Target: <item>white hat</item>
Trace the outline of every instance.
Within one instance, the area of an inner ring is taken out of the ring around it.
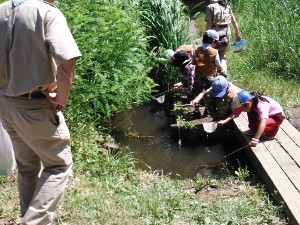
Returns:
[[[167,51],[166,49],[167,57],[168,55],[171,59],[173,57],[175,53],[172,49],[168,49]]]

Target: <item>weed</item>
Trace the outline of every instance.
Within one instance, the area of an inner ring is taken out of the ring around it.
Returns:
[[[235,171],[235,173],[240,181],[245,181],[249,176],[249,172],[247,166],[244,168],[239,167],[237,171]]]

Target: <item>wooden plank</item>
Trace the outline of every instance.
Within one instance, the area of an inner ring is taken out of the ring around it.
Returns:
[[[287,176],[290,180],[291,183],[295,186],[299,193],[300,189],[300,169],[298,165],[282,147],[276,140],[271,140],[273,141],[264,141],[263,143],[267,149]],[[280,184],[283,185],[285,184]]]
[[[277,200],[279,201],[283,200],[285,203],[285,207],[287,215],[289,216],[294,224],[300,224],[300,194],[298,190],[295,186],[290,179],[294,180],[294,176],[299,176],[299,172],[298,167],[295,163],[291,157],[280,144],[280,143],[275,140],[274,141],[262,142],[258,143],[257,147],[253,148],[248,148],[251,150],[247,152],[262,178],[265,182],[269,190],[278,190],[279,195]],[[234,120],[236,127],[236,132],[240,139],[244,144],[249,142],[251,138],[242,134],[241,131],[246,131],[248,128],[247,115],[244,113]],[[276,150],[269,150],[267,147],[272,149],[276,148]],[[289,163],[292,163],[293,167],[290,167]],[[295,181],[299,182],[298,177]],[[280,152],[276,151],[280,148]],[[285,174],[288,173],[289,177]],[[271,154],[272,151],[274,155]],[[270,144],[273,143],[273,146]],[[278,160],[277,162],[275,158]]]
[[[281,131],[283,132],[279,132],[277,139],[277,141],[293,159],[296,162],[299,167],[300,165],[300,148],[294,141],[286,132],[286,130]],[[298,130],[294,132],[294,133],[300,136],[300,132]]]
[[[273,189],[277,189],[280,196],[285,203],[287,211],[287,215],[293,219],[296,223],[294,224],[300,224],[300,196],[299,192],[281,168],[265,146],[264,144],[259,144],[253,151],[257,159],[256,166],[263,169],[267,175],[263,177],[267,185]]]
[[[299,134],[300,132],[294,127],[292,125],[289,121],[286,120],[285,119],[281,125],[281,127],[288,135],[297,145],[299,148],[300,146],[300,136]]]

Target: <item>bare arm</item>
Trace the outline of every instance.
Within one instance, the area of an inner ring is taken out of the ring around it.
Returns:
[[[266,119],[262,119],[259,124],[258,129],[255,135],[249,144],[251,147],[255,147],[257,144],[259,139],[263,133],[265,129],[266,123]],[[258,141],[255,141],[256,140]]]
[[[203,100],[203,97],[207,95],[208,92],[206,91],[201,93],[195,98],[195,99],[190,102],[190,105],[196,105],[202,98]]]
[[[224,120],[220,120],[217,124],[219,125],[223,125],[234,119],[236,116],[233,114],[232,113],[229,117]]]
[[[76,68],[76,58],[74,58],[67,61],[58,67],[57,76],[57,89],[56,93],[52,92],[52,90],[48,88],[49,89],[44,90],[43,92],[47,97],[50,101],[52,103],[56,105],[56,109],[57,111],[61,111],[66,105],[68,100],[71,88],[72,85],[75,78]]]
[[[241,41],[242,39],[239,29],[238,24],[236,21],[232,21],[232,24],[234,28],[236,37],[236,41]]]

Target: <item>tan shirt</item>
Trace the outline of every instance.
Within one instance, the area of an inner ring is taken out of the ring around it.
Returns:
[[[213,3],[215,4],[209,4],[206,9],[206,13],[205,20],[207,22],[213,22],[213,25],[229,25],[232,21],[236,21],[236,20],[233,14],[230,6],[228,4],[226,8],[217,3]]]
[[[27,0],[18,6],[13,8],[12,2],[8,1],[0,4],[0,92],[8,96],[17,96],[40,89],[43,90],[56,80],[57,67],[72,58],[79,58],[81,54],[69,29],[65,18],[59,9],[50,4],[34,0]]]

